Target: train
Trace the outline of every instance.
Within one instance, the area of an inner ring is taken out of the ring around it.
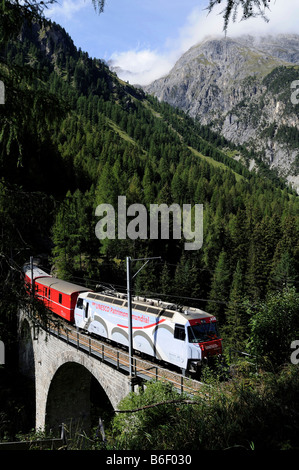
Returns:
[[[200,309],[186,306],[181,306],[159,300],[137,296],[132,298],[132,320],[131,324],[132,332],[133,350],[143,355],[178,368],[185,374],[195,375],[199,374],[203,363],[213,358],[220,358],[222,354],[222,340],[219,334],[216,317]],[[119,292],[110,291],[96,292],[83,286],[59,279],[48,274],[37,266],[25,265],[23,269],[24,273],[24,280],[27,290],[34,293],[35,298],[42,302],[49,310],[73,325],[79,330],[125,347],[129,347],[129,316],[127,295]]]

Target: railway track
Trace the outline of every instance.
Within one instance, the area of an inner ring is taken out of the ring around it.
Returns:
[[[92,356],[125,374],[129,375],[130,367],[130,359],[128,351],[119,346],[110,344],[106,341],[78,331],[71,325],[64,323],[58,325],[53,323],[49,327],[48,332],[88,355]],[[191,395],[199,393],[204,385],[203,383],[185,376],[178,372],[169,369],[158,363],[154,363],[147,359],[141,357],[136,354],[133,357],[133,373],[132,382],[137,384],[151,380],[158,380],[170,382],[180,393],[184,392]]]

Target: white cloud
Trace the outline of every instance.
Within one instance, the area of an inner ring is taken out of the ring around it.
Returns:
[[[46,16],[49,17],[55,21],[56,17],[60,19],[65,19],[69,20],[73,18],[74,14],[81,10],[87,6],[87,2],[84,0],[63,0],[63,4],[55,3],[50,7],[46,11]]]
[[[168,38],[165,42],[164,47],[162,51],[148,49],[132,50],[120,53],[115,52],[111,58],[114,67],[123,68],[123,72],[118,72],[119,76],[133,84],[138,84],[145,85],[162,76],[168,73],[178,58],[191,47],[208,36],[215,35],[224,36],[223,28],[224,22],[221,13],[223,6],[219,5],[218,9],[213,10],[210,14],[202,8],[196,7],[188,17],[184,26],[179,30],[176,39]],[[258,17],[244,21],[230,22],[228,30],[228,36],[234,37],[244,34],[259,35],[285,33],[299,33],[298,23],[299,13],[299,0],[275,0],[271,2],[270,10],[265,12],[269,20],[268,24],[264,19]]]
[[[144,85],[148,84],[157,78],[163,76],[170,70],[173,65],[171,54],[164,55],[156,51],[152,51],[148,49],[142,50],[131,50],[119,53],[114,53],[111,58],[110,61],[113,66],[122,69],[117,72],[120,78],[133,84],[137,84]]]
[[[269,9],[265,9],[265,15],[270,22],[266,22],[262,17],[253,18],[241,21],[240,18],[235,22],[230,21],[228,28],[228,36],[236,36],[244,34],[260,35],[284,33],[299,33],[298,21],[299,13],[299,0],[273,0],[269,5]],[[193,24],[195,30],[194,33],[198,42],[206,35],[210,34],[223,33],[223,26],[224,22],[221,13],[223,7],[219,6],[218,10],[212,11],[205,19],[202,15],[202,12],[195,12],[195,18]],[[196,34],[196,28],[198,32]],[[191,30],[192,32],[192,23]]]

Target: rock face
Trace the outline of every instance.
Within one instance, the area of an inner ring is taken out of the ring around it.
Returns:
[[[243,144],[257,152],[261,159],[277,171],[299,190],[299,104],[299,35],[279,35],[262,37],[244,36],[236,38],[222,38],[210,37],[186,52],[177,62],[169,74],[144,88],[146,92],[154,95],[159,99],[182,109],[191,116],[198,119],[204,124],[210,124],[214,130],[220,132],[223,136],[237,144]]]

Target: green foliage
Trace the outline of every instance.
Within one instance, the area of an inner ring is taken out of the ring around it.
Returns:
[[[125,284],[125,257],[161,256],[163,261],[148,264],[134,280],[134,293],[158,297],[201,308],[217,316],[228,345],[243,349],[252,330],[254,346],[258,346],[258,323],[255,310],[246,306],[268,301],[268,295],[297,285],[299,264],[298,235],[298,198],[268,173],[252,174],[240,163],[228,156],[227,149],[236,150],[229,142],[179,111],[118,80],[102,61],[90,59],[86,53],[76,49],[71,39],[59,26],[49,24],[43,30],[38,27],[24,29],[21,38],[0,44],[5,63],[1,69],[9,84],[6,102],[0,113],[1,128],[0,163],[2,178],[0,188],[0,215],[1,323],[14,331],[3,312],[13,317],[17,303],[22,300],[18,283],[11,279],[12,268],[19,270],[29,256],[44,253],[48,268],[54,267],[57,275],[71,280],[119,287]],[[94,231],[97,221],[94,210],[100,203],[111,203],[116,208],[119,195],[127,196],[127,204],[140,203],[148,207],[153,203],[204,204],[204,242],[200,251],[185,252],[182,240],[97,240]],[[145,436],[145,446],[171,446],[172,426],[176,428],[186,449],[198,442],[199,431],[193,419],[194,406],[180,405],[177,411],[178,423],[185,423],[180,430],[171,405],[159,410],[165,421],[160,420],[155,409],[145,412],[143,421],[132,415],[132,429],[146,429],[157,426],[157,434]],[[281,342],[280,356],[275,358],[278,362],[287,357],[290,344]],[[262,340],[258,354],[272,352]],[[174,391],[160,391],[161,399],[172,398]],[[140,444],[130,435],[132,449]],[[288,316],[286,309],[281,309],[281,324],[283,315]],[[200,426],[204,429],[208,422],[202,420]],[[128,437],[121,432],[121,443]],[[152,398],[159,399],[158,390]],[[150,399],[144,391],[140,396]],[[191,417],[187,424],[184,414]],[[162,429],[166,441],[161,440]]]
[[[92,212],[93,198],[94,194],[87,193],[84,195],[77,189],[73,195],[69,191],[62,205],[61,203],[52,228],[53,234],[53,241],[55,245],[52,252],[53,256],[53,261],[57,270],[57,274],[59,278],[67,279],[71,278],[72,273],[76,271],[82,271],[83,267],[88,261],[85,255],[94,245],[94,233],[87,229],[90,227],[89,222]]]
[[[299,136],[299,132],[297,128],[296,127],[280,126],[277,131],[276,136],[277,141],[287,142],[290,149],[297,149],[298,147]]]
[[[277,374],[269,373],[256,378],[242,377],[223,388],[216,384],[211,388],[206,387],[203,391],[205,398],[200,395],[186,404],[183,397],[168,385],[160,382],[149,384],[146,390],[131,395],[124,400],[120,406],[120,410],[132,410],[125,413],[117,413],[113,421],[113,434],[109,443],[110,448],[121,450],[172,450],[179,451],[202,450],[269,450],[298,449],[297,435],[299,430],[298,409],[298,369],[293,366],[288,366]],[[157,406],[146,408],[149,404],[156,404]],[[168,402],[175,399],[179,401],[175,403]]]
[[[294,288],[286,289],[280,293],[271,294],[265,301],[260,303],[253,308],[251,306],[250,327],[250,349],[261,358],[266,357],[275,368],[290,360],[291,350],[291,344],[299,335],[299,295]]]
[[[148,266],[136,279],[135,290],[142,295],[150,292],[169,297],[192,297],[211,300],[192,303],[196,306],[207,309],[218,316],[221,324],[229,331],[237,332],[241,345],[248,336],[248,316],[243,313],[242,300],[258,300],[266,298],[268,292],[280,289],[287,276],[288,285],[296,285],[299,262],[299,251],[293,241],[298,239],[298,197],[283,189],[282,183],[265,172],[261,176],[250,173],[244,166],[227,155],[224,149],[237,150],[229,142],[178,110],[119,81],[100,60],[90,59],[86,53],[76,49],[70,37],[59,26],[50,24],[42,28],[23,29],[22,40],[9,41],[2,47],[7,67],[14,71],[11,91],[1,116],[2,124],[0,162],[5,185],[22,186],[26,196],[18,205],[20,213],[9,204],[3,206],[4,228],[8,222],[19,229],[11,237],[26,240],[15,252],[28,247],[37,254],[41,245],[54,264],[58,275],[71,279],[75,276],[113,284],[118,279],[122,285],[125,278],[123,263],[125,257],[163,256],[163,264]],[[118,195],[127,196],[127,204],[142,203],[148,208],[152,203],[204,204],[204,242],[201,251],[186,253],[180,240],[98,240],[93,232],[96,225],[95,209],[98,204],[110,203],[116,208]],[[28,200],[36,202],[29,219],[23,219],[27,209]],[[50,211],[48,196],[43,198],[42,191],[53,197]],[[4,253],[8,257],[11,244],[5,243]],[[21,95],[14,104],[13,93]],[[57,33],[54,41],[51,28]],[[43,243],[36,246],[36,237]],[[49,251],[49,237],[53,246]],[[39,190],[40,198],[33,196]],[[20,265],[24,260],[24,256],[19,259]]]
[[[223,13],[224,26],[223,29],[227,32],[229,23],[231,21],[235,22],[241,12],[241,19],[244,20],[254,17],[259,16],[266,20],[265,11],[269,6],[267,2],[271,0],[246,0],[248,1],[240,0],[210,0],[207,8],[210,13],[214,8],[216,4],[223,3],[224,5],[222,13]]]
[[[146,384],[146,388],[125,398],[120,405],[120,410],[133,410],[146,407],[149,405],[159,404],[150,408],[146,408],[136,412],[118,413],[113,421],[113,436],[115,440],[114,444],[117,448],[133,450],[152,450],[156,449],[165,450],[174,450],[178,448],[177,444],[183,447],[188,446],[185,433],[187,428],[192,426],[193,420],[188,421],[192,413],[192,407],[179,402],[184,399],[170,384],[161,382],[151,382]],[[174,399],[175,403],[166,403],[173,401]]]
[[[277,366],[289,358],[291,342],[298,332],[298,294],[299,250],[298,197],[267,171],[255,174],[228,156],[227,149],[236,150],[229,142],[179,111],[118,80],[102,61],[89,58],[87,54],[77,49],[63,28],[50,24],[42,28],[23,28],[21,38],[1,43],[2,56],[1,73],[7,87],[7,100],[0,114],[1,129],[0,136],[0,275],[1,337],[14,343],[16,306],[24,300],[20,282],[20,268],[30,255],[45,253],[46,260],[60,277],[96,284],[123,286],[125,282],[125,257],[161,256],[163,261],[147,265],[134,281],[134,293],[154,296],[205,309],[217,316],[226,338],[225,345],[243,349],[251,338],[250,345],[259,356],[266,355]],[[116,415],[114,426],[115,447],[134,449],[177,449],[178,441],[182,449],[219,449],[237,445],[261,447],[263,439],[267,446],[272,443],[259,427],[259,419],[266,419],[265,432],[270,430],[274,420],[275,429],[274,446],[279,447],[277,423],[271,414],[286,419],[283,409],[265,397],[275,398],[290,386],[289,401],[295,398],[295,376],[286,374],[272,391],[239,390],[229,396],[217,394],[208,404],[199,400],[192,404],[167,404],[134,413]],[[204,204],[204,242],[200,251],[186,252],[180,240],[97,240],[94,231],[97,221],[94,210],[99,203],[112,203],[116,208],[118,195],[126,195],[128,204],[141,203],[148,207],[153,203]],[[180,398],[175,390],[161,384],[150,384],[140,395],[131,395],[123,405],[129,409]],[[265,85],[278,87],[281,82],[277,70]],[[285,444],[295,445],[291,436],[286,434]],[[281,129],[291,138],[290,129]],[[274,135],[278,130],[274,127],[268,130]],[[294,428],[298,425],[294,415]]]
[[[292,171],[295,176],[298,176],[299,174],[299,152],[296,156],[292,166]]]

